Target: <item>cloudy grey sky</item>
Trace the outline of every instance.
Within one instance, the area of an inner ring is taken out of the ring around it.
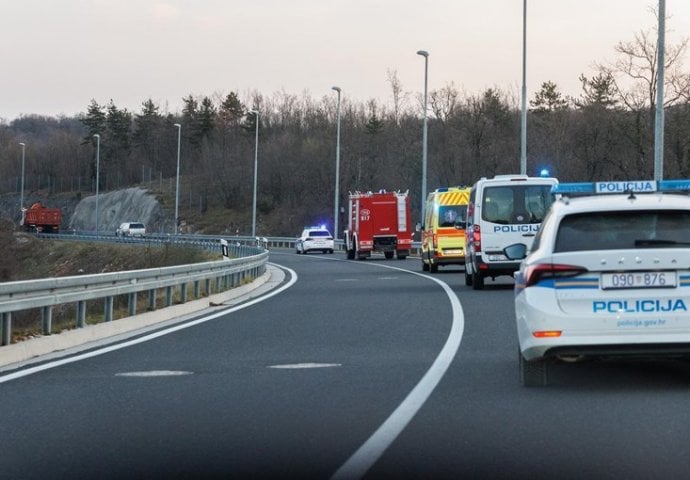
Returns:
[[[334,94],[330,87],[340,85],[344,96],[358,102],[373,98],[388,104],[392,96],[387,72],[394,70],[405,92],[423,92],[424,61],[415,51],[429,50],[429,90],[452,84],[471,95],[493,86],[520,95],[522,59],[522,0],[41,0],[0,0],[0,56],[3,65],[0,81],[0,118],[10,121],[21,114],[70,115],[85,111],[91,99],[105,105],[112,99],[118,107],[137,112],[148,97],[170,112],[180,111],[182,96],[239,93],[244,100],[253,89],[267,96],[279,91],[318,98]],[[650,0],[527,0],[527,85],[530,98],[544,80],[555,81],[565,94],[580,95],[579,74],[592,75],[594,63],[614,60],[616,42],[632,39],[640,30],[652,30],[657,21],[649,9],[658,4]],[[690,0],[667,0],[667,43],[675,43],[690,35]],[[690,59],[685,59],[686,69],[690,69]]]

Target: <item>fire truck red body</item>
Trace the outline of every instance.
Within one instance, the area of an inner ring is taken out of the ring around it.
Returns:
[[[375,193],[370,192],[364,193],[360,192],[350,193],[349,200],[349,207],[348,228],[345,232],[345,245],[348,259],[363,259],[371,256],[371,252],[382,252],[388,260],[396,255],[398,259],[404,259],[409,255],[412,244],[412,231],[409,196],[407,192],[388,192],[383,190]]]
[[[46,208],[39,201],[29,208],[24,210],[22,224],[26,230],[37,232],[54,233],[60,232],[59,231],[62,220],[62,211],[58,208]]]

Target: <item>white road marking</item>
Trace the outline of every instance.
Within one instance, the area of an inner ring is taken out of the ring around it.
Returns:
[[[408,424],[429,397],[449,367],[459,348],[464,330],[464,315],[460,301],[452,290],[446,283],[431,276],[390,266],[377,265],[381,267],[398,270],[427,278],[441,285],[450,300],[453,314],[453,321],[451,330],[444,346],[430,368],[404,400],[379,428],[372,435],[334,474],[331,478],[337,480],[343,479],[350,480],[360,478],[370,469]]]
[[[211,314],[193,321],[177,325],[125,342],[101,348],[79,355],[50,362],[2,376],[0,376],[0,383],[4,383],[12,380],[57,367],[90,358],[152,340],[163,336],[172,333],[201,324],[236,311],[249,307],[274,296],[280,293],[290,287],[296,282],[298,277],[295,271],[286,267],[281,267],[288,271],[291,275],[290,281],[281,287],[266,294],[240,305]]]
[[[272,365],[267,368],[280,369],[303,369],[322,368],[326,368],[339,367],[343,365],[339,363],[299,363],[295,364]]]
[[[157,370],[151,371],[144,371],[124,372],[115,374],[115,376],[122,377],[156,377],[179,376],[192,375],[194,372],[186,371]]]

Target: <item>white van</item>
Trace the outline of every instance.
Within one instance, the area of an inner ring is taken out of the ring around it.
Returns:
[[[531,177],[524,175],[498,175],[491,179],[483,178],[476,182],[471,189],[467,215],[466,236],[467,254],[465,270],[465,284],[477,290],[484,288],[484,280],[487,276],[494,279],[498,276],[506,275],[511,276],[519,269],[520,259],[510,258],[505,252],[506,247],[521,244],[529,250],[542,221],[554,199],[550,189],[558,183],[558,179],[547,177]]]

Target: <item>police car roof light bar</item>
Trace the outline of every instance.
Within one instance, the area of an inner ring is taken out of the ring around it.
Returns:
[[[626,194],[663,192],[690,193],[690,180],[662,180],[658,181],[650,180],[642,180],[640,181],[615,181],[593,182],[567,183],[561,183],[557,184],[552,187],[551,193],[568,196],[607,194]]]

